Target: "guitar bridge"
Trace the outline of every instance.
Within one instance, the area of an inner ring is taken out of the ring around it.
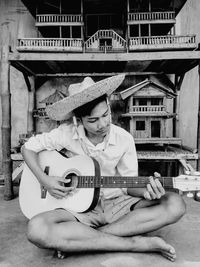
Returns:
[[[45,199],[47,194],[47,190],[42,184],[40,188],[41,188],[41,199]],[[44,170],[44,173],[48,175],[49,173],[49,166],[46,166]]]
[[[41,185],[41,199],[45,199],[47,194],[47,189],[45,189],[45,187]]]

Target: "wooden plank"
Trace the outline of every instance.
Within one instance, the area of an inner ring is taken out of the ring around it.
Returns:
[[[107,72],[101,73],[94,72],[90,73],[86,73],[82,72],[80,73],[39,73],[35,75],[38,77],[78,77],[95,76],[112,76],[117,75],[122,73],[120,72],[113,72],[105,73]],[[155,72],[147,72],[143,71],[145,72],[122,72],[127,76],[139,76],[154,75],[158,75],[163,73]]]
[[[192,160],[197,160],[198,158],[198,154],[187,151],[181,150],[180,149],[176,151],[142,151],[138,150],[137,152],[137,156],[139,160],[146,159],[161,159],[165,160],[178,159],[182,158]],[[11,154],[11,157],[13,161],[23,161],[23,158],[20,152],[16,154]]]
[[[137,157],[139,161],[144,160],[178,160],[182,159],[191,160],[197,160],[198,158],[198,154],[194,154],[185,152],[186,153],[182,152],[176,153],[172,152],[152,151],[137,151]]]
[[[9,60],[12,61],[69,61],[149,61],[162,60],[193,59],[200,60],[200,51],[169,51],[149,52],[145,52],[141,53],[137,52],[125,53],[57,53],[53,52],[45,53],[41,53],[37,52],[31,53],[27,51],[26,53],[20,52],[9,53]]]
[[[4,198],[5,200],[9,200],[13,198],[14,196],[13,192],[12,179],[12,163],[10,155],[11,145],[11,105],[10,82],[10,64],[8,60],[8,54],[9,48],[6,44],[2,48],[1,52],[0,73],[0,82],[1,94],[2,116],[2,128],[1,126],[2,132],[2,159],[3,175],[5,184],[4,191]]]
[[[171,137],[173,138],[134,138],[135,144],[156,144],[154,143],[159,144],[170,144],[181,145],[182,142],[180,138],[175,138]]]

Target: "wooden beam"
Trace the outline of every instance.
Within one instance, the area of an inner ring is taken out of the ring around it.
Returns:
[[[54,73],[58,71],[58,69],[60,69],[58,65],[59,64],[53,61],[47,61],[46,63],[47,65],[53,72]]]
[[[4,45],[1,50],[0,73],[0,81],[1,95],[2,117],[2,128],[1,126],[2,134],[2,159],[3,175],[5,184],[4,193],[4,198],[5,200],[9,200],[13,198],[14,194],[13,195],[12,176],[12,162],[10,154],[11,148],[11,104],[10,81],[10,64],[8,60],[9,47],[6,45]]]
[[[170,78],[169,80],[169,78],[164,72],[161,77],[163,77],[164,81],[166,81],[170,87],[170,89],[171,87],[174,91],[175,85],[171,80]]]
[[[56,61],[87,61],[126,61],[124,62],[133,61],[145,61],[168,60],[176,60],[181,59],[179,60],[193,59],[200,60],[200,51],[160,51],[158,52],[143,52],[121,53],[65,53],[42,53],[36,52],[32,53],[26,52],[27,53],[19,52],[9,53],[9,59],[12,63],[12,61]]]
[[[30,75],[33,76],[37,75],[31,70],[31,69],[26,66],[21,62],[17,61],[15,61],[14,63],[13,61],[13,65],[11,61],[11,63],[13,66],[24,74]]]
[[[181,89],[181,85],[182,85],[184,79],[185,73],[182,74],[182,76],[181,74],[177,84],[177,90],[179,91]]]
[[[29,79],[27,75],[23,73],[24,79],[27,86],[28,91],[31,92],[31,85]]]
[[[34,80],[34,84],[33,84],[31,89],[28,93],[28,103],[27,120],[27,133],[31,133],[35,132],[36,129],[35,124],[35,118],[33,116],[33,111],[36,107],[36,100],[35,83],[35,77]]]
[[[118,72],[102,73],[86,73],[82,72],[84,73],[52,73],[54,74],[42,73],[36,74],[37,77],[78,77],[95,76],[113,76],[119,74],[123,73],[122,72]],[[130,76],[138,76],[155,75],[161,74],[163,73],[151,72],[123,72],[125,75]]]

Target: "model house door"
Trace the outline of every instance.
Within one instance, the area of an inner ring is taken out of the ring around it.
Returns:
[[[151,137],[157,138],[155,137],[161,137],[161,133],[160,135],[161,129],[161,125],[160,121],[158,121],[154,120],[156,121],[151,121]]]

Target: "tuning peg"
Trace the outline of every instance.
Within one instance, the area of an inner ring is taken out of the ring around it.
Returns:
[[[195,192],[194,199],[199,202],[200,202],[200,191],[196,191],[198,192]]]
[[[188,192],[187,195],[188,198],[194,198],[194,193],[190,192]]]

